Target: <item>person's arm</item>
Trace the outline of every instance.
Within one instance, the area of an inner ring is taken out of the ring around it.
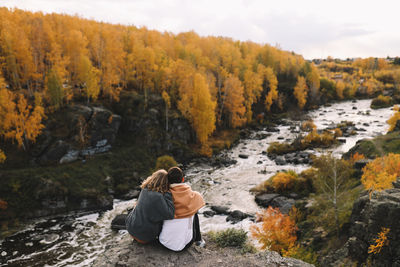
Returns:
[[[162,194],[160,193],[159,197],[154,204],[154,211],[152,212],[153,216],[152,217],[152,221],[162,221],[172,219],[174,218],[175,209],[173,201],[172,195],[170,192],[166,192],[168,193]]]

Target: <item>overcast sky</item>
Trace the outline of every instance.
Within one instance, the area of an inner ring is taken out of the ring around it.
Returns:
[[[193,30],[203,36],[225,36],[244,41],[249,40],[260,43],[277,44],[283,49],[293,51],[302,55],[307,59],[331,56],[343,58],[352,57],[375,57],[400,56],[400,23],[399,16],[400,0],[382,0],[378,1],[364,0],[337,0],[333,1],[315,0],[182,0],[0,0],[0,6],[15,7],[27,10],[73,14],[77,14],[83,17],[101,21],[139,26],[146,26],[147,28],[176,33]]]

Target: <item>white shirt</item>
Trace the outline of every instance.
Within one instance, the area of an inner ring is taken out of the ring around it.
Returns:
[[[176,251],[180,251],[192,240],[193,236],[193,220],[194,214],[193,216],[186,218],[168,220],[164,220],[162,230],[160,234],[159,239],[160,243],[169,249]]]

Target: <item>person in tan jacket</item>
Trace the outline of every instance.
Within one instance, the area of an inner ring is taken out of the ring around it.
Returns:
[[[200,193],[193,191],[189,185],[184,183],[184,178],[182,170],[177,167],[173,167],[168,170],[168,180],[170,184],[170,190],[173,199],[175,210],[174,220],[164,220],[163,227],[159,237],[160,243],[169,249],[176,251],[180,251],[190,246],[195,242],[197,245],[204,246],[204,242],[201,237],[199,219],[197,213],[199,209],[205,205],[203,198]]]

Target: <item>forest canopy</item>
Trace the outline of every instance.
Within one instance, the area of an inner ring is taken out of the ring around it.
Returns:
[[[388,64],[381,60],[359,60],[346,69],[356,69],[353,74],[345,73],[338,83],[332,75],[341,65],[334,62],[325,62],[320,70],[311,62],[304,60],[302,56],[269,45],[238,41],[222,37],[202,37],[194,32],[175,34],[130,26],[107,24],[70,15],[34,13],[17,9],[0,8],[0,136],[17,142],[23,148],[28,141],[33,141],[43,127],[42,122],[46,115],[72,103],[81,102],[87,103],[94,102],[106,103],[119,101],[121,93],[133,91],[143,96],[146,105],[150,94],[168,96],[169,109],[177,111],[189,120],[201,145],[206,146],[208,138],[215,129],[240,127],[252,121],[257,115],[286,110],[290,105],[302,109],[318,104],[321,97],[339,99],[353,96],[359,85],[358,80],[362,78],[362,73],[376,69],[381,71],[378,78],[391,81],[397,86],[397,72],[387,70]],[[373,78],[365,80],[367,92],[374,93],[382,81]],[[29,127],[20,130],[21,119],[30,121]]]

